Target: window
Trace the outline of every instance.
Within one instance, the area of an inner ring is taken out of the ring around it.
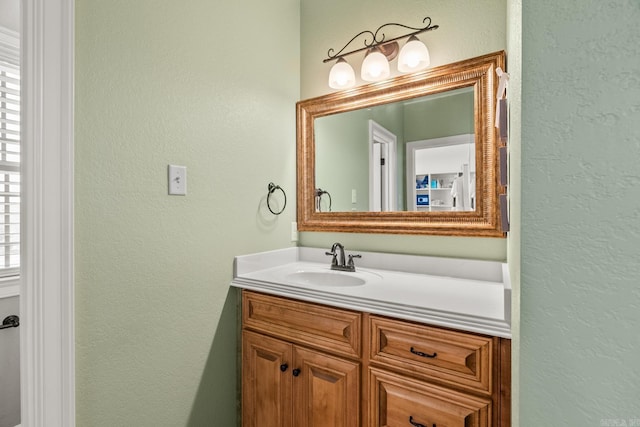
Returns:
[[[19,37],[15,32],[0,27],[0,278],[19,275],[20,257],[20,96]]]

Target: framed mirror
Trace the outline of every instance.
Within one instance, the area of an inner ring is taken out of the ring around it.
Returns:
[[[504,237],[500,223],[499,197],[505,190],[499,183],[498,140],[494,125],[497,83],[496,67],[506,68],[504,51],[491,54],[303,101],[297,102],[297,218],[299,231],[316,231]]]

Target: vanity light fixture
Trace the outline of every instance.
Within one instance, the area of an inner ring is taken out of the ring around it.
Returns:
[[[365,81],[380,81],[390,76],[390,66],[387,58],[378,47],[373,47],[367,54],[361,66],[361,78]]]
[[[335,65],[331,69],[329,76],[329,86],[334,89],[344,89],[352,87],[355,85],[355,73],[352,67],[348,64],[344,58],[339,58]]]
[[[420,41],[414,34],[408,40],[405,46],[401,49],[398,61],[398,71],[405,73],[419,71],[428,67],[430,63],[430,57],[429,52],[425,44]]]
[[[398,59],[398,71],[405,73],[419,71],[428,67],[430,63],[429,51],[426,46],[418,39],[417,34],[437,29],[439,25],[431,25],[431,17],[425,17],[422,22],[427,26],[418,28],[395,23],[384,24],[374,31],[365,30],[353,37],[341,50],[334,54],[334,48],[329,49],[324,63],[337,60],[330,72],[329,79],[329,86],[334,89],[346,89],[355,86],[355,74],[352,68],[343,57],[367,50],[366,55],[361,67],[361,78],[365,81],[377,81],[386,79],[390,74],[389,61],[393,60],[398,54],[398,40],[409,38],[406,44],[400,51]],[[385,34],[380,30],[389,26],[401,27],[414,31],[387,40]],[[344,52],[351,43],[361,36],[365,36],[364,47]],[[373,37],[369,42],[367,36]]]

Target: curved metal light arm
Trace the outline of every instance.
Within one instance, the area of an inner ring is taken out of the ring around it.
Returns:
[[[393,42],[403,38],[440,28],[438,25],[431,25],[431,18],[427,16],[421,21],[427,26],[418,28],[396,23],[386,23],[379,27],[374,31],[366,30],[361,32],[356,35],[348,42],[338,52],[334,54],[334,49],[330,48],[327,53],[327,58],[322,61],[325,63],[331,61],[356,53],[369,49],[376,46]],[[385,41],[385,34],[380,32],[384,28],[390,26],[396,26],[412,30],[414,31]],[[364,47],[343,53],[346,48],[355,40],[364,34],[368,34],[372,36],[372,40],[369,44],[366,37],[363,42]]]

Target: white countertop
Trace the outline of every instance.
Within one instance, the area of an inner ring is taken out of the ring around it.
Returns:
[[[507,265],[499,262],[393,254],[358,252],[363,258],[356,260],[356,273],[338,273],[366,279],[367,283],[360,286],[332,286],[295,283],[287,279],[290,274],[302,271],[317,271],[331,273],[329,266],[331,258],[325,255],[326,249],[300,247],[285,249],[235,257],[232,286],[292,298],[462,330],[507,338],[511,338],[510,315],[511,289]],[[347,254],[356,252],[346,250]]]

